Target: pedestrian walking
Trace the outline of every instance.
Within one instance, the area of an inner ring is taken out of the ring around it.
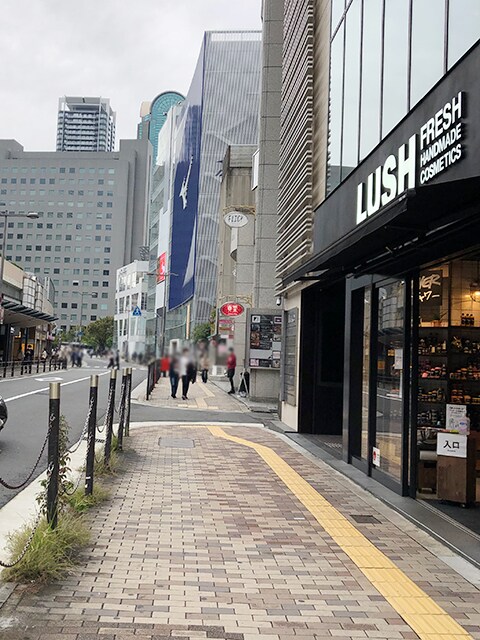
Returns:
[[[111,369],[115,368],[115,357],[113,351],[110,351],[108,355],[109,359],[107,367],[108,369],[113,368]]]
[[[23,362],[26,368],[31,375],[32,372],[32,366],[34,355],[34,351],[31,345],[28,345],[25,351],[25,354]]]
[[[170,360],[169,369],[169,376],[171,388],[171,397],[175,400],[177,392],[179,381],[179,358],[174,354]]]
[[[228,351],[229,353],[227,360],[227,378],[229,379],[231,388],[228,392],[228,394],[235,394],[234,378],[235,374],[236,366],[236,356],[232,347],[230,347]]]
[[[201,378],[203,383],[207,383],[208,379],[209,367],[209,360],[207,351],[203,351],[200,356],[199,361],[201,373]]]
[[[184,348],[182,352],[182,356],[180,358],[180,375],[182,382],[182,399],[186,400],[189,399],[187,395],[193,372],[193,365],[190,353],[188,348]]]

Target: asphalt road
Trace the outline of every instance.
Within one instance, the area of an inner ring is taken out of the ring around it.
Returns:
[[[98,421],[102,424],[108,399],[109,371],[104,360],[86,358],[83,367],[36,375],[30,377],[0,380],[0,395],[6,400],[9,414],[7,424],[0,433],[0,477],[12,484],[17,484],[25,479],[33,467],[46,435],[48,426],[48,414],[49,382],[58,380],[61,384],[61,413],[65,416],[70,427],[70,441],[73,443],[77,441],[82,431],[88,409],[89,387],[90,374],[99,374]],[[133,369],[133,388],[146,378],[146,367]],[[0,507],[14,496],[16,492],[0,487]],[[46,469],[46,453],[44,453],[34,478]],[[118,403],[121,381],[121,374],[117,380],[116,398]]]

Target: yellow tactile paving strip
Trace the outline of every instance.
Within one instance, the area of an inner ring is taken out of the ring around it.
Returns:
[[[429,596],[410,579],[383,553],[378,549],[351,523],[271,448],[228,434],[220,427],[211,426],[209,429],[212,435],[223,438],[255,450],[258,454],[302,503],[341,549],[346,553],[372,584],[422,640],[448,639],[453,640],[471,638],[469,634]]]

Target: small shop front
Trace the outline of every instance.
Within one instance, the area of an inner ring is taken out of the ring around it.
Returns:
[[[334,336],[343,364],[333,396],[328,392],[312,414],[312,385],[301,385],[299,422],[318,432],[331,396],[336,406],[328,426],[320,428],[320,433],[340,434],[345,460],[400,494],[429,501],[431,505],[480,535],[480,82],[477,71],[480,66],[480,46],[474,47],[325,201],[315,212],[315,256],[290,280],[315,279],[316,283],[303,292],[305,307],[302,335],[317,336],[317,342],[301,339],[301,379],[315,381],[322,352],[332,351]],[[341,296],[345,330],[336,322],[331,332],[322,339],[321,312],[312,310],[311,300],[334,300],[334,290]],[[332,355],[337,369],[339,359]]]

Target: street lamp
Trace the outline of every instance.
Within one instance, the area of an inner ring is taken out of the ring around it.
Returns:
[[[7,221],[9,217],[13,217],[17,218],[26,217],[32,219],[37,219],[40,215],[36,212],[29,212],[25,214],[16,214],[7,210],[3,210],[5,211],[0,211],[0,215],[4,220],[3,234],[2,245],[2,250],[0,264],[0,306],[3,301],[4,274],[5,264],[6,236],[7,238]],[[3,313],[0,313],[0,324],[3,324]]]

